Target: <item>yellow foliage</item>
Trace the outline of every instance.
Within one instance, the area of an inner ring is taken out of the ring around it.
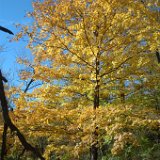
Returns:
[[[159,47],[159,24],[154,13],[148,8],[149,2],[145,5],[140,1],[120,0],[98,0],[94,1],[88,0],[78,0],[74,1],[66,0],[59,0],[55,1],[45,0],[42,2],[35,2],[33,14],[36,24],[32,27],[35,43],[32,38],[30,48],[34,56],[34,67],[35,73],[33,77],[35,81],[41,81],[44,83],[39,87],[35,88],[33,92],[28,94],[22,94],[14,101],[17,107],[15,112],[17,115],[24,111],[24,117],[19,119],[17,123],[24,131],[29,130],[26,134],[35,138],[38,136],[46,136],[49,140],[44,155],[49,160],[50,154],[55,153],[60,156],[70,152],[71,157],[78,157],[84,153],[98,141],[98,148],[104,143],[105,136],[112,137],[113,143],[112,154],[116,155],[123,151],[126,144],[130,144],[134,146],[138,145],[139,139],[135,131],[154,130],[158,128],[159,124],[159,119],[157,111],[153,109],[143,107],[143,102],[139,101],[139,104],[130,100],[133,94],[139,98],[136,94],[143,84],[148,88],[152,88],[151,84],[154,86],[160,82],[158,78],[152,76],[152,81],[150,71],[159,75],[159,67],[154,53]],[[98,134],[97,139],[93,136],[95,132],[95,127]],[[27,73],[22,73],[23,79],[27,78]],[[126,79],[130,83],[126,88]],[[143,81],[141,85],[136,85],[137,82],[141,83]],[[152,6],[155,1],[151,2]]]

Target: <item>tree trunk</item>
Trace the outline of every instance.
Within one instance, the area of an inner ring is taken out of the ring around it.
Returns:
[[[8,126],[5,122],[4,124],[4,128],[2,138],[2,142],[1,155],[1,160],[4,160],[5,156],[7,153],[6,143],[7,139],[7,134]]]
[[[93,160],[97,160],[98,158],[98,127],[96,123],[96,110],[99,106],[99,91],[100,89],[99,80],[100,82],[99,77],[99,69],[100,71],[99,64],[99,59],[97,54],[96,63],[96,84],[94,92],[94,107],[93,105],[94,113],[94,120],[93,118],[94,124],[94,132],[92,134],[92,145],[90,149],[90,159]]]
[[[91,160],[97,160],[98,158],[98,149],[96,145],[92,145],[91,148],[90,153],[91,151]]]

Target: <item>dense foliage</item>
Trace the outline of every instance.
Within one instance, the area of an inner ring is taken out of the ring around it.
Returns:
[[[108,160],[141,160],[158,159],[160,155],[158,151],[160,148],[160,135],[159,131],[160,123],[160,68],[157,61],[156,52],[159,48],[160,37],[159,26],[159,2],[155,0],[137,1],[139,0],[57,0],[44,0],[33,3],[34,11],[28,15],[34,19],[33,26],[23,26],[22,31],[17,35],[16,39],[26,36],[28,37],[28,47],[31,51],[34,57],[32,62],[26,59],[19,58],[18,62],[27,67],[20,74],[22,80],[32,80],[32,85],[36,85],[31,91],[24,93],[23,88],[11,88],[7,93],[8,98],[12,99],[16,108],[12,114],[12,118],[15,123],[31,143],[37,147],[46,159],[61,159],[65,160],[88,159],[95,160],[99,159]],[[8,146],[8,157],[18,157],[22,151],[20,143],[13,135],[15,134],[10,135],[8,142],[15,145],[12,147]],[[35,159],[34,155],[28,152],[25,152],[22,159],[28,158]]]

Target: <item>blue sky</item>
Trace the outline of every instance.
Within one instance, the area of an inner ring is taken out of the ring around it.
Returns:
[[[0,70],[1,68],[3,73],[9,81],[10,84],[17,84],[18,82],[17,72],[20,67],[19,66],[16,62],[16,58],[20,56],[27,56],[30,54],[28,50],[25,48],[26,42],[25,42],[22,40],[21,40],[17,42],[9,42],[10,39],[14,37],[13,36],[6,33],[0,32],[0,46],[2,46],[4,47],[3,52],[0,52]],[[31,23],[31,20],[25,17],[26,12],[31,11],[32,11],[32,0],[0,0],[0,25],[9,29],[15,34],[19,31],[18,30],[15,26],[15,24],[24,24],[26,25]]]

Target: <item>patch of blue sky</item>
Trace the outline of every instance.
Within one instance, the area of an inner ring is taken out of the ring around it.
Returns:
[[[18,71],[22,66],[17,64],[16,59],[17,57],[22,56],[29,56],[31,55],[30,51],[26,48],[27,42],[23,40],[21,40],[17,42],[10,42],[10,40],[14,37],[6,33],[0,32],[0,44],[4,49],[0,53],[0,68],[9,81],[9,84],[16,85],[18,85],[19,81],[18,75]],[[25,18],[26,13],[32,11],[32,0],[20,1],[22,0],[0,0],[0,25],[9,29],[15,34],[19,32],[15,25],[16,24],[28,25],[32,23],[32,19]]]

